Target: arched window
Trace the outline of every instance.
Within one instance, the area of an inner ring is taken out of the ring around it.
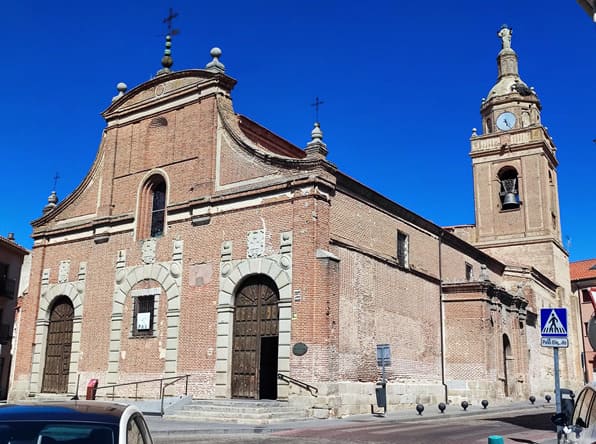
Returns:
[[[516,170],[512,167],[506,167],[501,170],[498,175],[501,186],[499,194],[501,202],[501,207],[503,210],[507,210],[519,208],[520,205],[518,181],[518,175]]]
[[[164,179],[161,175],[157,174],[150,177],[146,182],[142,189],[140,197],[139,216],[138,230],[140,239],[151,237],[156,237],[161,236],[164,232],[165,227],[166,205],[166,183]]]

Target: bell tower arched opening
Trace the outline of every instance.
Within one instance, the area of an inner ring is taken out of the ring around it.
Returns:
[[[502,210],[507,210],[516,209],[520,207],[518,175],[518,174],[514,167],[505,167],[499,171],[498,175],[501,186],[499,194]]]

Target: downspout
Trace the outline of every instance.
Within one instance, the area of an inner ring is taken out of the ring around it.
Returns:
[[[442,243],[443,231],[441,230],[438,237],[438,267],[439,289],[439,299],[440,321],[441,361],[441,381],[444,391],[444,401],[446,405],[448,401],[448,388],[445,382],[445,325],[443,301],[442,284]]]

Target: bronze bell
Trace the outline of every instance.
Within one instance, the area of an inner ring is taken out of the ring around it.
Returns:
[[[510,209],[517,208],[519,207],[519,203],[516,194],[512,192],[508,192],[504,195],[502,207],[504,209]]]

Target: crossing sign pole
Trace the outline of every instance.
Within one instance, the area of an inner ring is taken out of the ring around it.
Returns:
[[[553,350],[554,360],[554,368],[555,390],[555,409],[557,414],[561,412],[561,398],[560,385],[559,362],[559,348],[555,346]],[[561,426],[557,426],[558,430]]]
[[[555,393],[555,399],[556,413],[561,413],[561,396],[560,383],[559,360],[559,347],[568,347],[567,316],[567,312],[565,308],[542,308],[540,312],[541,326],[541,342],[542,346],[553,348]],[[560,433],[560,426],[557,425],[558,433]]]

